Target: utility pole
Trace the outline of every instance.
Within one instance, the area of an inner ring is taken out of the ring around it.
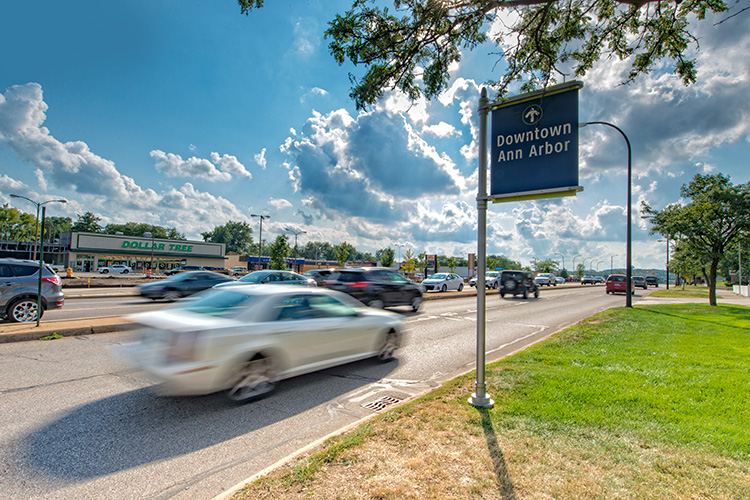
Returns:
[[[251,217],[258,217],[260,220],[259,241],[258,260],[258,269],[262,268],[261,267],[262,244],[262,230],[263,220],[271,217],[267,215],[255,214],[251,214]]]

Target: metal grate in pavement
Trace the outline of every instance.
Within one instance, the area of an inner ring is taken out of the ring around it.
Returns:
[[[394,404],[399,403],[401,399],[393,397],[387,396],[383,396],[377,400],[369,403],[362,404],[363,407],[370,409],[374,411],[381,411],[387,407]]]

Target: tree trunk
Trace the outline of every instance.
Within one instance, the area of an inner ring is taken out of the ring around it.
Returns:
[[[709,273],[709,306],[717,306],[716,293],[716,281],[717,271],[719,260],[714,258],[712,259]]]

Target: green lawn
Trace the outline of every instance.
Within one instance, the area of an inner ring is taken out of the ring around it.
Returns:
[[[492,410],[475,409],[465,402],[474,389],[474,374],[455,379],[427,395],[375,418],[343,436],[330,439],[323,448],[244,488],[236,499],[306,499],[310,498],[383,499],[609,499],[750,499],[750,308],[724,305],[680,304],[611,309],[584,321],[527,350],[487,367],[487,388],[496,403]]]

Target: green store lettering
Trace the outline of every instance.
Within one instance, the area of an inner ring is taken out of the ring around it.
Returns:
[[[138,241],[123,241],[122,248],[127,248],[143,250],[164,250],[167,248],[167,244],[161,243],[154,243]],[[187,252],[193,252],[193,245],[173,244],[168,244],[168,251]]]

